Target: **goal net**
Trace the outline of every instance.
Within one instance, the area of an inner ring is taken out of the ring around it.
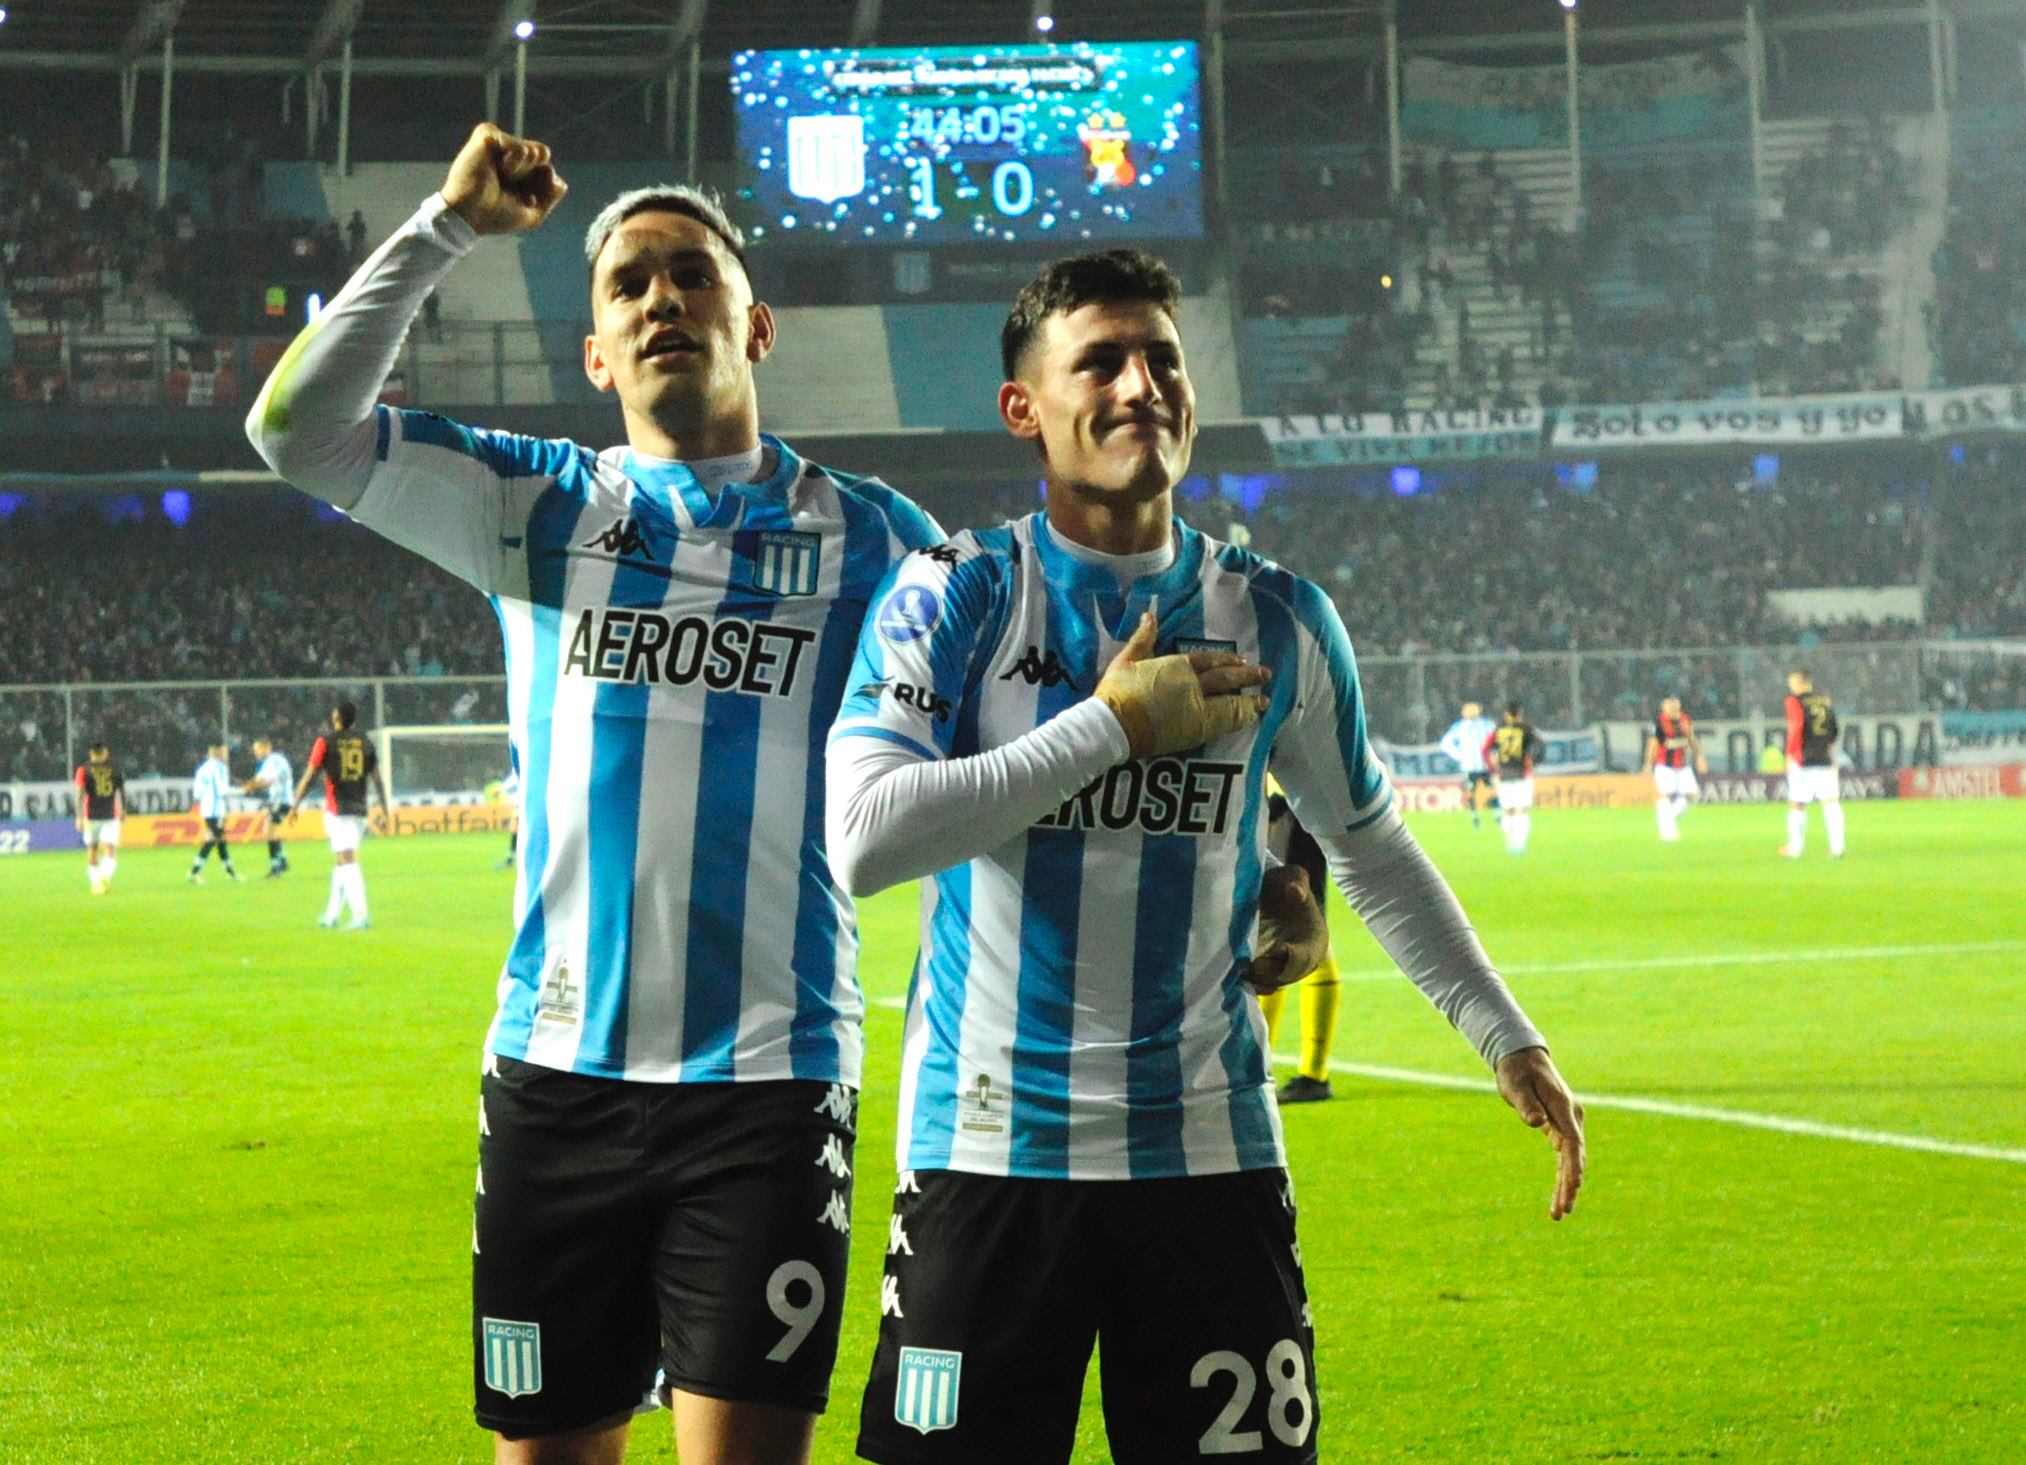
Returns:
[[[507,778],[511,770],[507,724],[437,724],[384,727],[378,733],[379,751],[390,795],[396,801],[421,801],[433,798],[479,798],[492,786]]]

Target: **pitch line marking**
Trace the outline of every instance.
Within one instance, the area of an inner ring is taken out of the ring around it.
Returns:
[[[1577,1096],[1587,1108],[1610,1109],[1713,1122],[1826,1139],[2025,1165],[2026,1149],[1998,1147],[1836,1125],[1802,1119],[1640,1097],[1582,1093]],[[1330,1069],[1364,1078],[1496,1094],[1496,1084],[1489,1080],[1333,1060]],[[1291,1056],[1275,1055],[1278,1062],[1292,1064],[1298,1061]]]
[[[2026,940],[1998,940],[1983,942],[1806,949],[1701,954],[1642,958],[1605,958],[1553,963],[1526,963],[1496,966],[1503,976],[1534,976],[1622,971],[1824,962],[1993,953],[2026,950]],[[1402,975],[1394,967],[1359,969],[1340,973],[1340,980],[1374,981],[1389,980]]]

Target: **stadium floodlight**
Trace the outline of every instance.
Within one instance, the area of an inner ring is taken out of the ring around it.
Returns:
[[[1566,11],[1575,11],[1578,7],[1578,0],[1559,0],[1560,6]]]
[[[535,22],[531,19],[523,19],[515,24],[512,33],[516,40],[526,42],[534,37],[536,30]]]
[[[1033,23],[1036,31],[1046,34],[1052,31],[1055,23],[1053,16],[1045,13],[1036,16]]]
[[[0,7],[0,24],[4,24],[7,18],[7,11],[4,7]]]

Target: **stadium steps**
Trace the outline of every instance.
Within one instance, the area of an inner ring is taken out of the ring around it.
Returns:
[[[1440,374],[1445,364],[1454,372],[1461,336],[1462,307],[1467,305],[1472,337],[1490,365],[1505,346],[1513,349],[1515,361],[1510,385],[1530,404],[1538,400],[1538,392],[1548,373],[1535,352],[1543,306],[1523,300],[1516,285],[1500,290],[1493,285],[1487,250],[1452,241],[1439,223],[1433,231],[1427,257],[1448,262],[1456,281],[1434,312],[1430,330],[1416,344],[1405,401],[1413,409],[1437,405]],[[1563,149],[1507,149],[1490,153],[1497,181],[1510,184],[1526,196],[1531,221],[1559,227],[1566,223],[1572,203],[1573,185],[1568,155]],[[1454,151],[1462,197],[1480,203],[1495,186],[1480,173],[1484,151]],[[1566,311],[1555,306],[1560,344],[1568,342],[1571,328]],[[1422,156],[1432,175],[1441,155],[1430,151]]]
[[[1907,374],[1908,334],[1924,337],[1917,293],[1908,287],[1908,272],[1918,265],[1927,274],[1927,297],[1932,297],[1932,242],[1922,251],[1917,245],[1927,213],[1940,213],[1944,206],[1932,196],[1930,147],[1920,118],[1894,126],[1891,143],[1916,164],[1915,211],[1879,250],[1804,258],[1803,264],[1825,277],[1832,295],[1814,305],[1798,334],[1813,345],[1838,339],[1856,306],[1840,290],[1851,273],[1879,282],[1883,327],[1868,368],[1885,370],[1909,382],[1925,382],[1927,371]],[[1764,123],[1761,220],[1769,225],[1782,219],[1785,184],[1790,175],[1809,166],[1831,146],[1832,135],[1840,125],[1861,136],[1847,119],[1809,118]],[[1764,232],[1756,245],[1762,284],[1771,285],[1784,256]],[[1917,358],[1925,352],[1924,338],[1913,353]],[[1940,177],[1946,178],[1945,158]]]
[[[438,287],[442,339],[430,339],[419,329],[412,335],[412,365],[421,393],[436,403],[490,402],[501,385],[508,401],[553,401],[553,378],[533,336],[534,314],[518,247],[475,249]],[[363,214],[370,248],[391,235],[444,180],[441,163],[408,164],[382,163],[357,166],[349,178],[326,166],[319,171],[332,216],[342,227],[356,210]],[[493,358],[494,324],[510,337],[502,381],[496,381]]]
[[[1924,387],[1935,378],[1935,357],[1928,327],[1929,307],[1939,291],[1933,264],[1948,223],[1948,192],[1951,173],[1951,131],[1947,118],[1927,115],[1899,120],[1896,126],[1896,144],[1915,161],[1915,211],[1909,227],[1893,241],[1889,258],[1885,349],[1888,362],[1896,360],[1899,379],[1908,390]]]

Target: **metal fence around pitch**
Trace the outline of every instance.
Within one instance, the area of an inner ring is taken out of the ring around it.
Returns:
[[[1787,672],[1805,668],[1843,709],[1873,714],[2026,710],[2026,640],[1987,640],[1390,656],[1359,658],[1371,734],[1398,743],[1432,742],[1467,700],[1492,709],[1518,697],[1537,726],[1564,727],[1651,718],[1662,696],[1677,695],[1697,719],[1781,719]],[[213,741],[242,746],[263,736],[290,750],[305,746],[323,726],[333,703],[349,697],[372,726],[506,723],[506,679],[495,675],[0,686],[0,782],[66,779],[94,740],[106,739],[129,776],[185,776]]]

